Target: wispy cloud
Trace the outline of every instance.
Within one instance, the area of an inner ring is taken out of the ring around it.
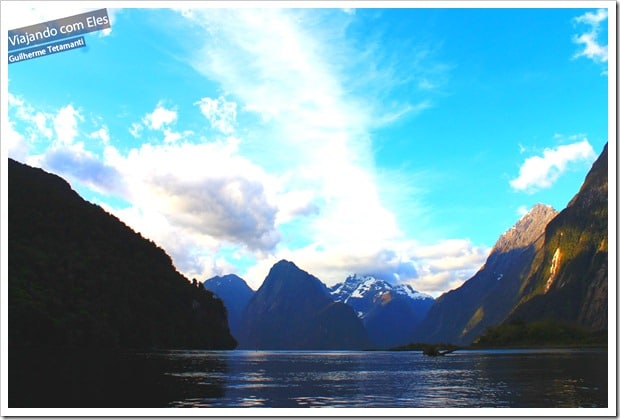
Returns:
[[[162,102],[159,102],[153,112],[149,113],[145,115],[142,121],[147,128],[154,130],[158,130],[169,126],[176,121],[177,117],[177,112],[173,109],[169,109],[165,108]]]
[[[573,42],[581,46],[581,49],[575,53],[574,58],[586,57],[598,63],[606,63],[608,60],[608,46],[603,44],[604,40],[600,40],[601,30],[604,23],[608,17],[607,9],[599,9],[595,12],[587,12],[583,15],[574,18],[574,23],[578,25],[584,25],[588,27],[587,31],[573,36]]]
[[[336,58],[341,61],[342,33],[344,22],[332,21],[332,28],[317,27],[326,23],[301,12],[266,9],[262,10],[225,10],[193,11],[194,22],[203,27],[206,38],[200,53],[191,58],[192,65],[208,78],[218,81],[224,91],[234,98],[244,112],[258,116],[261,124],[251,129],[261,138],[261,148],[253,149],[242,142],[239,149],[250,159],[279,176],[282,182],[278,185],[283,198],[300,191],[320,199],[309,204],[310,212],[302,211],[297,214],[311,214],[320,211],[321,217],[307,220],[304,235],[331,245],[337,242],[366,241],[378,243],[400,233],[393,216],[379,198],[368,130],[373,121],[373,115],[358,97],[350,95],[344,86]],[[364,232],[359,231],[361,224],[365,226]]]
[[[572,144],[562,145],[552,149],[548,148],[543,151],[542,156],[533,156],[526,159],[521,166],[519,172],[519,176],[509,182],[513,189],[530,193],[543,189],[551,187],[568,168],[571,165],[582,163],[591,164],[597,156],[587,139],[583,140]]]
[[[163,143],[173,143],[179,140],[183,137],[183,133],[175,132],[172,128],[176,123],[178,115],[176,109],[172,108],[166,108],[163,103],[163,101],[160,101],[152,112],[145,115],[142,119],[140,123],[134,122],[129,129],[130,134],[136,138],[140,138],[143,128],[145,127],[151,130],[161,132],[163,135]],[[184,133],[186,136],[190,131]]]
[[[234,132],[234,126],[236,122],[237,106],[236,102],[228,101],[222,97],[216,99],[205,97],[198,101],[194,105],[198,105],[202,113],[209,121],[212,127],[224,134],[230,134]]]

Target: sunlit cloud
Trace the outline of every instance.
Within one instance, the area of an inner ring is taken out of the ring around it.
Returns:
[[[514,190],[532,193],[541,189],[550,188],[562,175],[571,165],[580,164],[590,164],[596,159],[596,154],[587,139],[583,139],[582,141],[570,144],[559,146],[553,149],[548,148],[543,151],[542,156],[533,156],[526,159],[521,166],[519,172],[519,176],[510,181],[510,185]]]

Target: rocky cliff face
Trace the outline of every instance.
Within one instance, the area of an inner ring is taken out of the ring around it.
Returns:
[[[469,344],[488,326],[497,325],[503,321],[520,299],[521,287],[534,262],[536,254],[542,247],[544,239],[543,235],[546,224],[557,214],[551,207],[540,204],[535,206],[510,229],[500,236],[483,267],[470,279],[457,289],[446,293],[438,298],[414,334],[411,341],[442,343]]]
[[[580,190],[563,211],[548,224],[545,231],[544,244],[536,259],[541,263],[534,266],[523,285],[521,298],[518,306],[510,316],[510,320],[522,320],[527,321],[547,319],[554,319],[578,324],[591,329],[606,329],[608,320],[608,159],[606,146],[588,174]]]

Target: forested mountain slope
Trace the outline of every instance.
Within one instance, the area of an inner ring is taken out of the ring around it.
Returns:
[[[175,269],[169,256],[152,242],[145,239],[98,206],[85,201],[59,177],[9,159],[8,170],[8,329],[9,346],[85,346],[101,348],[131,348],[194,347],[208,349],[232,349],[237,344],[229,332],[225,308],[221,300],[215,298],[211,292],[192,284]]]

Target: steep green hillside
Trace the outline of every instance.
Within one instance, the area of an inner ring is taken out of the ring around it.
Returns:
[[[607,346],[607,333],[603,331],[594,332],[582,327],[567,323],[549,319],[541,321],[535,321],[528,323],[516,321],[510,322],[494,327],[489,327],[486,332],[473,343],[471,347],[527,347],[550,346]]]
[[[608,159],[607,145],[591,169],[578,193],[561,213],[548,224],[545,233],[545,241],[540,256],[541,264],[533,270],[521,289],[523,297],[509,319],[529,321],[547,319],[556,319],[577,324],[596,330],[607,329],[608,313]]]

